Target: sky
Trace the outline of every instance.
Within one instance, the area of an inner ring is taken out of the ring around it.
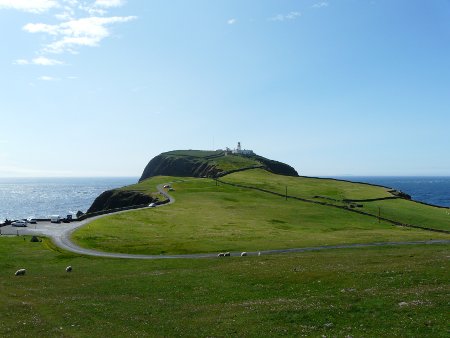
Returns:
[[[139,176],[150,159],[162,152],[179,149],[216,149],[236,147],[237,142],[263,156],[290,164],[302,175],[315,176],[368,175],[450,176],[450,0],[444,0],[159,0],[0,0],[0,177]]]

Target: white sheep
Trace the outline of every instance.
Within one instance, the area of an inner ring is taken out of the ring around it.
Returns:
[[[242,252],[241,255],[241,257],[247,256],[247,252]]]
[[[220,253],[219,252],[218,257],[223,257],[226,255],[224,253]]]
[[[26,269],[20,269],[15,272],[15,276],[21,276],[25,275],[26,271]]]
[[[226,257],[232,256],[230,254],[230,253],[231,252],[227,252],[223,255]]]
[[[72,272],[72,266],[67,266],[65,271],[68,272]]]

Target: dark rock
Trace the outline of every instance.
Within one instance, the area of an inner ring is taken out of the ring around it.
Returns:
[[[140,205],[148,204],[155,201],[151,196],[144,194],[140,192],[117,190],[116,189],[112,190],[106,191],[97,197],[87,212],[90,213],[121,208],[133,206]]]
[[[412,198],[411,196],[401,191],[395,190],[390,190],[389,192],[395,196],[401,198],[409,200],[413,199]]]
[[[211,177],[222,171],[213,164],[209,164],[207,161],[193,157],[182,157],[168,156],[164,154],[160,154],[152,159],[145,168],[139,182],[150,177],[161,175],[166,176],[196,177]]]

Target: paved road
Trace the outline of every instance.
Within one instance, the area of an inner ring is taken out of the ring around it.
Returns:
[[[104,252],[80,247],[70,240],[71,234],[77,229],[88,224],[93,221],[106,216],[133,211],[139,209],[132,209],[94,217],[80,222],[55,224],[48,222],[40,222],[36,225],[31,225],[25,228],[17,228],[9,226],[1,228],[1,235],[36,235],[50,237],[57,246],[65,250],[76,253],[93,256],[114,258],[137,259],[178,259],[182,258],[186,259],[199,258],[210,258],[217,257],[217,253],[194,254],[176,255],[140,255]],[[273,254],[296,253],[325,250],[372,247],[425,244],[429,245],[436,244],[450,244],[450,240],[429,240],[427,241],[384,242],[354,244],[332,245],[286,249],[266,250],[255,252],[247,252],[247,256],[268,255]],[[174,203],[175,199],[167,193],[162,184],[157,186],[158,191],[170,201],[165,204],[156,207],[162,207],[166,205]],[[232,252],[230,256],[240,256],[241,252]]]

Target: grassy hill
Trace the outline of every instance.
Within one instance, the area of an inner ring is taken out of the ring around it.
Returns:
[[[387,188],[367,184],[355,183],[330,179],[312,178],[305,177],[295,178],[273,175],[263,170],[253,170],[244,172],[234,173],[221,179],[225,182],[244,185],[263,189],[283,194],[285,193],[285,188],[288,187],[288,195],[309,200],[315,202],[320,202],[336,206],[345,207],[384,218],[400,223],[442,230],[450,230],[450,209],[427,205],[399,197],[397,191]]]
[[[161,175],[168,176],[214,177],[223,175],[231,171],[237,170],[250,167],[264,167],[266,170],[283,175],[299,176],[295,169],[286,164],[276,161],[271,160],[255,154],[251,155],[245,155],[230,154],[223,151],[181,150],[177,150],[160,154],[151,160],[145,168],[139,182],[148,178]]]
[[[215,151],[191,150],[178,150],[163,153],[153,158],[146,167],[139,181],[156,176],[193,177],[220,177],[230,173],[251,168],[263,168],[264,170],[282,175],[293,176],[298,176],[297,171],[287,164],[269,159],[255,154],[247,155],[233,154],[219,150]],[[146,200],[145,196],[130,190],[125,193],[117,188],[104,193],[96,199],[89,209],[87,213],[94,213],[101,212],[115,208],[121,208],[136,205],[140,201]],[[147,201],[157,201],[155,195],[146,190]]]
[[[449,251],[447,244],[397,246],[345,249],[277,255],[204,259],[140,260],[89,257],[61,251],[48,240],[32,244],[29,238],[0,236],[0,337],[42,336],[85,337],[169,336],[206,337],[228,336],[247,337],[305,336],[358,337],[448,337]],[[141,194],[157,198],[156,185],[169,182],[175,190],[170,192],[176,199],[176,203],[162,207],[132,211],[96,220],[73,234],[73,239],[82,246],[105,251],[152,254],[233,251],[252,251],[333,244],[440,239],[450,239],[447,233],[397,226],[393,222],[450,231],[450,209],[428,206],[405,199],[389,188],[327,179],[310,178],[276,174],[272,168],[291,168],[274,162],[210,152],[179,151],[163,160],[167,166],[172,155],[175,162],[184,157],[196,163],[189,170],[196,170],[207,162],[213,178],[175,176],[153,176],[137,184],[117,189],[118,195]],[[19,268],[27,268],[26,276],[15,277],[14,273]],[[71,274],[64,272],[67,265],[74,266]],[[245,167],[256,168],[236,171]]]
[[[391,221],[445,230],[450,230],[448,209],[434,208],[396,197],[387,188],[333,180],[278,175],[259,169],[231,173],[217,181],[213,179],[162,177],[155,177],[122,189],[147,193],[153,193],[157,184],[171,181],[175,191],[171,192],[176,199],[176,203],[162,208],[141,210],[107,217],[96,221],[74,233],[73,238],[79,245],[105,251],[141,254],[176,254],[229,251],[252,251],[310,246],[389,241],[437,239],[449,239],[450,235],[405,227],[393,226]],[[290,197],[286,200],[284,194],[287,185]],[[388,219],[377,219],[380,205],[381,216]],[[370,199],[372,202],[351,202]]]

